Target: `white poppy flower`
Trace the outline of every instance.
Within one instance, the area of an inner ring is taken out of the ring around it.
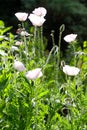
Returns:
[[[25,70],[25,67],[22,62],[18,61],[15,60],[13,65],[14,69],[19,70],[17,71],[21,72]]]
[[[43,75],[41,69],[42,68],[36,68],[36,69],[28,71],[25,76],[26,76],[27,79],[32,80],[33,80],[42,76]]]
[[[70,35],[66,35],[64,38],[65,41],[68,42],[72,42],[76,39],[77,35],[78,34],[68,34]]]
[[[34,14],[30,14],[28,18],[29,18],[29,19],[32,23],[34,26],[42,26],[43,24],[46,20],[45,21],[44,17],[41,17]]]
[[[18,12],[19,13],[15,13],[15,15],[18,19],[18,20],[22,22],[25,21],[26,21],[27,17],[28,17],[28,13]]]
[[[72,66],[66,65],[63,67],[63,72],[68,75],[73,76],[77,75],[79,73],[80,69],[76,67]]]
[[[33,12],[32,10],[32,13],[38,16],[40,16],[44,17],[46,15],[47,11],[44,7],[38,7],[40,8],[35,8]]]

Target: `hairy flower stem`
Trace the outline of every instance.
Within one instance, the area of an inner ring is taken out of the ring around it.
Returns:
[[[25,34],[24,33],[23,39],[24,43],[24,47],[26,56],[26,63],[27,65],[28,58],[27,54],[28,55],[27,43]],[[22,27],[25,32],[25,26],[23,21],[22,23]]]
[[[38,27],[37,34],[37,52],[38,58],[41,58],[41,50],[42,52],[41,46],[42,42],[41,44],[41,29],[40,31],[41,27],[40,29]]]
[[[54,30],[51,31],[52,42],[53,46],[55,45],[54,36]]]
[[[36,50],[35,49],[36,39],[37,27],[35,25],[34,30],[34,35],[33,46],[32,51],[34,58],[35,56]]]
[[[59,36],[58,47],[59,45],[58,52],[58,70],[59,68],[60,64],[61,52],[60,54],[61,50],[60,51],[61,47],[61,40],[62,34],[65,28],[65,26],[66,25],[62,24],[59,29],[60,33],[59,31]]]
[[[50,52],[47,58],[45,65],[43,66],[43,70],[44,70],[50,59],[51,55],[54,50],[58,48],[58,46],[56,45],[54,46],[53,47]]]
[[[60,64],[61,60],[60,62],[61,56],[61,40],[62,34],[65,28],[64,24],[62,24],[59,29],[60,33],[59,31],[59,36],[58,47],[57,60],[56,73],[57,71],[56,76],[56,80],[58,83],[59,75],[60,70],[59,72],[60,68]]]
[[[74,56],[74,66],[76,66],[76,58],[75,51],[75,47],[73,43],[70,45],[72,45]]]
[[[40,35],[41,43],[41,51],[42,57],[44,55],[43,50],[43,27],[42,25],[40,29],[40,33],[41,37]]]
[[[54,69],[55,75],[54,74],[55,83],[57,83],[57,81],[58,77],[57,79],[58,74],[56,73],[58,70],[58,66],[57,68],[56,62],[57,58],[56,60],[57,57],[55,56],[58,55],[58,47],[57,47],[54,54],[55,54],[57,55],[54,55],[53,60],[54,65]],[[54,47],[55,45],[54,34],[54,30],[51,31],[52,43]]]
[[[27,45],[26,36],[24,36],[24,42],[25,48],[26,60],[26,64],[28,60],[28,50]]]
[[[41,40],[43,44],[43,26],[41,26],[40,30],[41,36]]]
[[[23,30],[25,27],[24,22],[21,23]]]
[[[43,50],[43,27],[42,26],[38,28],[37,29],[37,35],[36,33],[37,39],[36,38],[37,47],[37,52],[38,58],[40,58],[44,55]]]

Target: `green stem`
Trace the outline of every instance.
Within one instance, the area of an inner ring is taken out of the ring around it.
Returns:
[[[41,35],[41,41],[43,44],[43,26],[41,26],[41,33],[40,31]]]
[[[34,30],[34,35],[33,46],[32,51],[34,57],[35,55],[35,47],[36,39],[37,27],[35,25]]]
[[[51,31],[52,42],[53,46],[55,45],[54,36],[54,30]]]
[[[27,65],[28,57],[28,51],[27,46],[26,35],[24,34],[23,39],[24,43],[24,47],[26,56],[26,63]],[[22,26],[24,33],[26,32],[25,30],[25,26],[23,21],[22,24]]]
[[[41,31],[38,27],[37,34],[37,52],[38,58],[41,58],[41,52],[42,50],[41,45],[41,36],[40,32],[41,34],[40,30]]]
[[[23,29],[25,28],[24,22],[21,23],[23,24],[21,24]]]
[[[74,66],[76,66],[76,60],[75,49],[74,43],[71,43],[73,49],[74,57]]]
[[[41,38],[41,51],[42,57],[44,55],[43,48],[43,26],[41,26],[41,30],[40,31],[41,35],[40,40]]]
[[[44,70],[49,61],[52,53],[57,47],[58,49],[58,46],[57,45],[53,46],[53,47],[50,52],[47,58],[45,65],[44,64],[43,68]]]
[[[58,70],[60,65],[60,64],[61,52],[60,54],[61,44],[61,40],[62,34],[65,28],[65,25],[63,24],[61,25],[59,30],[60,30],[59,34],[59,38],[58,45],[59,46],[58,51],[59,49],[58,56]]]

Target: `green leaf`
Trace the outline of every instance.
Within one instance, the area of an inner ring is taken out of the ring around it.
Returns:
[[[0,21],[0,28],[4,28],[5,26],[3,21],[1,19]]]
[[[3,29],[1,35],[2,33],[2,35],[10,30],[11,30],[12,27],[5,27],[7,28]]]
[[[7,84],[8,78],[4,77],[6,76],[1,75],[0,78],[0,90],[5,88]]]
[[[44,96],[48,94],[49,91],[47,91],[49,90],[45,91],[39,94],[38,97],[39,99]]]

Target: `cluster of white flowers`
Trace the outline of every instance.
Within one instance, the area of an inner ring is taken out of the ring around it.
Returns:
[[[35,8],[32,12],[32,13],[28,15],[28,13],[21,12],[15,13],[15,15],[18,19],[19,21],[23,22],[27,20],[27,18],[30,20],[33,25],[34,26],[38,26],[38,27],[43,25],[43,23],[47,20],[43,17],[45,17],[47,13],[47,10],[43,7],[38,7],[40,8]],[[36,69],[28,71],[27,73],[26,71],[25,77],[30,80],[33,80],[42,76],[43,75],[41,69],[42,68],[36,68]],[[70,76],[74,76],[78,74],[80,70],[79,68],[73,66],[65,65],[63,67],[63,72],[68,75]],[[25,66],[19,61],[14,61],[14,65],[13,65],[15,69],[19,71],[20,72],[25,70]],[[73,40],[74,42],[77,36],[77,34],[68,34],[70,35],[66,35],[64,38],[65,41],[69,43],[73,42]],[[22,32],[24,31],[20,32],[23,33],[20,35],[30,35],[26,32]],[[16,46],[17,45],[23,44],[20,42],[16,42]]]
[[[67,75],[72,76],[76,76],[80,71],[80,69],[74,66],[64,65],[63,68],[63,72]],[[77,34],[69,34],[65,36],[64,39],[66,42],[71,43],[75,41],[77,37]]]
[[[43,75],[41,69],[42,68],[37,68],[32,70],[31,70],[27,72],[26,71],[25,77],[30,80],[34,80],[42,76]],[[14,69],[15,69],[20,72],[25,71],[23,70],[27,70],[26,69],[23,63],[19,61],[15,60],[13,65]]]
[[[43,25],[43,23],[47,20],[44,18],[47,12],[47,10],[43,7],[38,7],[40,8],[36,8],[31,12],[33,13],[29,14],[24,12],[19,12],[15,13],[15,15],[20,22],[23,22],[27,20],[27,17],[29,19],[34,26],[38,26],[38,27]],[[43,75],[41,70],[43,69],[39,68],[35,68],[37,69],[29,70],[30,71],[26,72],[25,77],[30,80],[35,80],[37,78],[41,77]],[[25,71],[23,70],[27,70],[26,69],[23,63],[19,61],[15,60],[13,65],[14,69],[15,69],[20,72]],[[31,34],[29,34],[25,31],[19,30],[20,32],[19,33],[23,36],[28,36]],[[22,42],[18,41],[14,44],[17,45],[18,45],[18,46],[22,44]],[[14,49],[16,48],[12,48],[10,49]]]
[[[34,26],[42,26],[43,24],[46,20],[45,18],[44,18],[47,12],[47,10],[43,7],[38,7],[40,8],[35,8],[29,16],[28,17],[28,13],[21,12],[15,13],[15,15],[19,21],[23,22],[27,20],[27,17],[29,19]]]
[[[35,68],[37,69],[29,70],[30,71],[26,72],[25,77],[30,80],[34,80],[43,76],[42,69],[40,68]],[[63,72],[67,75],[72,76],[76,76],[80,71],[80,69],[74,66],[64,65],[63,68]],[[15,60],[13,65],[14,69],[18,70],[17,71],[21,72],[25,70],[26,70],[26,69],[23,63],[19,61]]]
[[[32,23],[34,26],[42,26],[43,24],[46,20],[44,17],[45,16],[47,12],[45,8],[41,7],[38,7],[40,8],[36,8],[33,12],[32,10],[32,14],[30,14],[28,18],[29,18],[29,19]]]

